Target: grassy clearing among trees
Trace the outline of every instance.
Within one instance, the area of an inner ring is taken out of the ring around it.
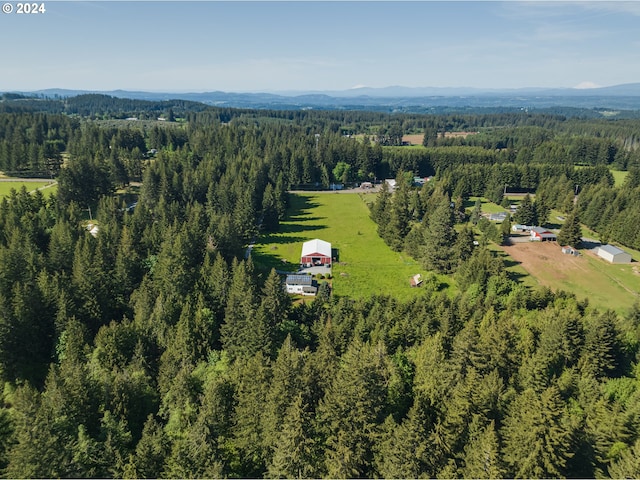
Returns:
[[[399,300],[410,299],[421,293],[421,289],[409,287],[410,277],[420,272],[426,281],[432,274],[428,272],[417,262],[404,254],[393,252],[378,235],[376,225],[369,217],[367,202],[373,201],[375,195],[355,194],[289,194],[290,204],[287,217],[280,225],[279,232],[261,236],[251,256],[257,267],[276,268],[280,270],[295,270],[299,262],[302,243],[310,239],[319,238],[331,242],[334,249],[338,249],[339,259],[332,268],[334,294],[359,298],[380,293],[392,295]],[[436,281],[446,288],[451,288],[451,281],[445,276],[435,276]]]
[[[11,190],[14,189],[18,192],[24,185],[28,192],[34,191],[39,188],[44,187],[51,184],[51,181],[33,182],[35,181],[0,181],[0,198],[10,195]],[[43,190],[43,194],[46,196],[51,193],[55,192],[57,188],[56,184]]]

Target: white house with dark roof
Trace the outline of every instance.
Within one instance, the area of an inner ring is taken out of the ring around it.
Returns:
[[[291,274],[286,276],[285,286],[287,293],[292,294],[308,295],[312,296],[317,294],[317,287],[314,283],[312,275],[300,274]]]

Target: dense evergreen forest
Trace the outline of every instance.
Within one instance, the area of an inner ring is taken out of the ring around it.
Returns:
[[[460,205],[471,195],[485,195],[500,204],[505,188],[537,194],[529,213],[542,222],[550,207],[575,214],[604,237],[640,248],[639,121],[590,119],[525,113],[426,115],[391,115],[369,112],[272,111],[188,108],[163,121],[112,121],[131,111],[105,118],[105,105],[99,105],[76,113],[25,110],[0,112],[0,170],[28,175],[54,175],[59,183],[57,195],[16,191],[0,202],[0,375],[4,383],[0,423],[0,469],[10,478],[379,477],[499,478],[598,477],[640,477],[640,305],[623,315],[595,309],[585,300],[543,288],[529,289],[508,276],[501,261],[482,245],[472,249],[473,231],[453,228],[467,213]],[[279,276],[244,257],[246,245],[262,230],[276,231],[286,214],[289,189],[397,177],[400,187],[393,195],[384,189],[370,210],[390,248],[409,251],[431,269],[452,275],[456,293],[449,294],[430,283],[409,303],[384,295],[355,300],[323,287],[313,302],[294,302],[284,293]],[[396,147],[403,133],[424,133],[424,147]],[[420,190],[403,179],[434,174],[434,180]],[[609,167],[629,171],[624,185],[615,186]],[[89,207],[100,229],[95,237],[84,228]],[[501,236],[478,220],[488,243]],[[127,196],[137,195],[137,207],[127,210]],[[452,131],[475,131],[474,135],[450,137]]]

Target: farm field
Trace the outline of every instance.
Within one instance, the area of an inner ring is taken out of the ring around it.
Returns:
[[[636,261],[630,264],[622,265],[610,264],[596,256],[592,250],[581,250],[582,256],[578,257],[563,254],[558,244],[554,242],[523,242],[501,247],[501,249],[540,284],[550,287],[553,291],[562,290],[574,293],[581,300],[588,297],[590,305],[603,309],[611,309],[625,315],[636,301],[640,300],[640,264]]]
[[[44,180],[33,181],[29,180],[4,178],[0,180],[0,198],[4,197],[9,195],[12,189],[19,191],[24,185],[28,191],[31,192],[37,189],[51,185],[51,186],[43,189],[43,194],[47,195],[47,194],[55,192],[57,189],[57,184],[55,184],[51,181]]]
[[[252,258],[257,267],[291,271],[295,271],[299,262],[302,243],[311,239],[318,238],[331,242],[334,249],[338,249],[339,259],[332,268],[334,295],[360,298],[382,293],[392,295],[400,300],[406,300],[421,294],[422,289],[409,287],[409,279],[418,272],[426,279],[431,275],[418,263],[406,255],[392,251],[377,234],[377,227],[369,217],[367,201],[372,201],[376,195],[348,193],[315,193],[311,194],[290,194],[290,205],[287,218],[281,223],[279,232],[261,236],[252,252]],[[446,287],[451,283],[446,276],[438,276],[437,282]]]

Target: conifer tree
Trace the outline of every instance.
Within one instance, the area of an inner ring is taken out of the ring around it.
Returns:
[[[280,276],[275,269],[272,269],[262,289],[262,298],[260,308],[264,324],[265,341],[263,350],[266,355],[273,356],[276,349],[278,349],[284,340],[284,326],[288,319],[289,312],[291,308],[291,301],[290,296],[286,293]]]
[[[578,211],[575,207],[570,214],[569,214],[561,228],[557,238],[558,243],[562,245],[568,245],[576,248],[580,247],[582,234]]]
[[[391,194],[387,183],[383,182],[381,189],[377,195],[376,200],[371,207],[371,211],[370,216],[378,226],[377,228],[378,234],[382,239],[386,238],[386,231],[390,216],[392,203]]]
[[[424,234],[423,261],[425,268],[441,273],[450,273],[456,264],[452,254],[456,237],[456,233],[453,227],[454,223],[452,208],[451,209],[449,198],[445,196],[434,211],[429,217],[428,226]]]
[[[528,193],[522,200],[516,211],[514,215],[514,221],[520,224],[532,226],[537,224],[537,219],[534,205]]]
[[[473,225],[477,225],[478,222],[481,216],[482,210],[482,203],[480,198],[478,198],[475,203],[474,207],[471,214],[470,220]]]
[[[587,323],[585,331],[584,352],[578,364],[583,373],[599,378],[612,375],[618,366],[621,358],[621,347],[616,326],[616,314],[612,311],[607,311],[601,314],[595,312],[591,317]]]
[[[502,464],[500,449],[497,433],[495,429],[495,422],[491,421],[486,427],[480,428],[476,419],[471,428],[470,439],[464,450],[464,459],[463,478],[470,478],[499,479],[505,477],[506,472]]]
[[[410,218],[409,207],[408,185],[404,180],[398,183],[398,187],[392,199],[388,223],[384,230],[385,234],[384,238],[387,244],[395,251],[401,251],[410,227],[409,222]]]
[[[277,435],[277,440],[273,446],[273,453],[268,468],[268,475],[272,478],[317,478],[321,477],[320,453],[315,437],[312,414],[302,392],[299,392],[294,398],[287,410],[283,423]]]
[[[552,386],[539,395],[530,389],[525,390],[515,399],[501,431],[504,438],[504,459],[509,468],[509,475],[518,478],[541,478],[560,477],[566,475],[565,467],[569,458],[573,455],[572,435],[573,433],[564,413],[564,405],[556,387]]]
[[[285,418],[286,412],[297,393],[303,390],[301,375],[305,360],[302,353],[297,350],[292,343],[290,335],[285,340],[272,367],[272,376],[264,407],[264,413],[262,419],[264,433],[263,438],[264,444],[268,453],[276,448],[278,436]]]
[[[386,353],[382,345],[374,346],[363,344],[356,338],[342,357],[343,362],[319,407],[318,415],[326,435],[325,461],[328,477],[339,478],[364,476],[369,477],[374,476],[373,452],[378,428],[384,408],[386,367],[385,363]]]
[[[611,463],[608,469],[608,472],[611,478],[640,478],[640,438],[630,447],[628,447],[619,454]]]
[[[263,194],[262,205],[262,226],[265,231],[270,232],[277,231],[279,223],[279,216],[277,196],[271,183],[268,183]]]
[[[260,352],[253,356],[244,358],[234,363],[234,370],[231,374],[236,388],[236,405],[234,413],[234,424],[232,430],[234,457],[230,460],[237,466],[232,475],[248,478],[261,477],[266,468],[267,455],[262,441],[263,435],[262,421],[270,377],[266,359]]]
[[[151,415],[145,421],[141,438],[136,445],[135,451],[130,457],[127,465],[124,470],[124,478],[142,478],[147,479],[160,478],[162,474],[165,461],[169,451],[169,440],[164,433],[162,425]]]
[[[232,269],[232,282],[230,286],[224,317],[224,322],[220,328],[222,345],[232,359],[242,355],[251,356],[256,352],[263,349],[264,331],[254,325],[257,310],[256,305],[257,300],[251,260],[246,261],[234,262]]]
[[[510,237],[511,231],[511,217],[509,213],[508,212],[505,218],[502,222],[501,225],[500,232],[502,236],[502,243],[508,242],[508,238]]]

